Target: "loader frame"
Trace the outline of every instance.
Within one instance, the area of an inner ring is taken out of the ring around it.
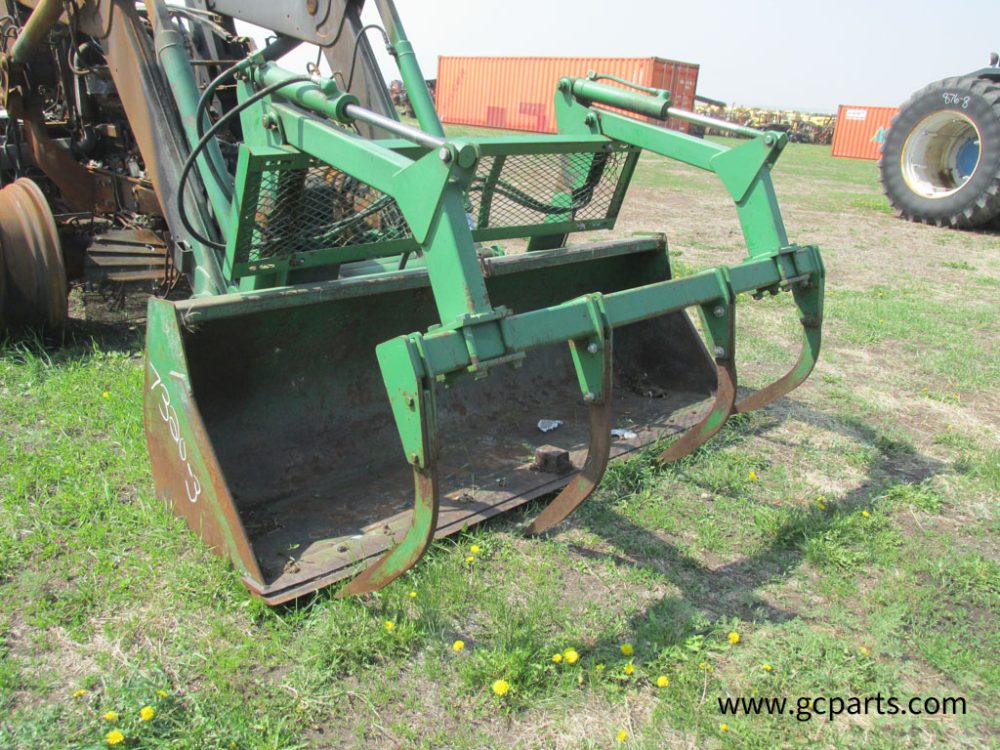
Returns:
[[[683,311],[698,310],[718,381],[713,402],[691,428],[661,454],[666,461],[688,454],[717,432],[732,413],[762,407],[803,382],[815,365],[822,337],[824,267],[818,248],[789,243],[769,172],[788,141],[785,134],[735,128],[751,138],[734,149],[637,120],[631,114],[700,119],[671,106],[669,92],[593,76],[561,79],[555,92],[558,136],[446,137],[392,1],[376,2],[416,113],[418,128],[366,107],[334,80],[298,75],[279,66],[267,49],[251,55],[233,71],[240,105],[222,117],[240,116],[243,138],[234,174],[227,170],[214,137],[223,122],[207,123],[192,66],[162,0],[147,0],[157,62],[143,74],[171,92],[175,114],[161,123],[137,102],[124,100],[147,131],[143,140],[182,263],[193,284],[191,303],[151,302],[147,336],[147,431],[157,484],[198,532],[239,565],[249,586],[274,604],[349,574],[324,572],[290,589],[268,589],[199,417],[181,337],[214,318],[364,292],[367,285],[408,283],[406,272],[426,274],[439,323],[379,343],[375,352],[405,461],[411,468],[415,493],[408,522],[378,548],[356,556],[363,569],[339,593],[356,594],[380,589],[412,567],[438,531],[440,508],[438,402],[442,387],[520,367],[538,349],[566,343],[590,421],[590,448],[578,474],[553,483],[566,485],[525,530],[539,534],[561,521],[595,490],[611,454],[613,353],[618,329]],[[484,245],[514,237],[529,239],[524,265],[557,266],[574,254],[565,248],[570,232],[613,228],[639,154],[645,150],[716,174],[733,200],[748,249],[744,261],[695,274],[605,293],[594,291],[540,309],[514,310],[491,302]],[[735,310],[738,296],[791,291],[802,327],[802,354],[793,369],[769,387],[737,401]],[[340,222],[308,231],[287,218],[303,199],[347,180],[359,181],[374,199]],[[88,7],[92,21],[132,36],[108,49],[123,65],[149,46],[134,34],[139,20],[134,7],[116,0]],[[539,200],[504,177],[504,171],[533,161],[554,165],[563,192]],[[37,27],[57,22],[59,3],[40,1]],[[520,206],[536,219],[497,218],[502,201]],[[324,18],[336,20],[358,4],[328,1]],[[184,169],[157,144],[161,129],[184,160]],[[297,14],[281,31],[312,39]],[[215,10],[252,20],[256,15],[217,1]],[[373,140],[354,131],[361,125],[393,136]],[[18,45],[7,63],[17,66]]]

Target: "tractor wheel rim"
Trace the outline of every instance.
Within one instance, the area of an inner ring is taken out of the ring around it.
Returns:
[[[21,178],[0,190],[0,242],[3,246],[3,266],[0,270],[6,277],[4,284],[8,295],[16,288],[21,304],[12,308],[10,300],[0,298],[0,317],[4,317],[4,325],[45,328],[52,332],[60,330],[64,325],[67,314],[67,284],[59,238],[52,213],[40,188],[30,178]]]
[[[903,179],[912,192],[926,199],[941,199],[953,195],[963,188],[975,174],[981,161],[980,134],[974,122],[961,112],[953,110],[943,110],[927,116],[916,125],[907,137],[901,153],[901,168]]]

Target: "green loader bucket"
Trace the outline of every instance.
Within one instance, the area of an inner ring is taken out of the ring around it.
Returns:
[[[144,419],[157,490],[200,536],[239,567],[249,588],[271,604],[284,602],[354,574],[397,543],[410,524],[413,508],[413,473],[404,455],[375,352],[377,344],[439,322],[426,270],[417,269],[185,301],[150,301]],[[567,485],[586,462],[590,425],[570,353],[562,343],[530,351],[517,367],[495,367],[487,378],[462,377],[438,391],[440,509],[435,535],[445,536]],[[716,366],[683,310],[615,329],[612,426],[626,431],[612,442],[611,457],[619,456],[698,423],[717,384]],[[671,279],[664,238],[648,237],[481,260],[491,302],[520,313],[556,305],[592,292],[611,293]],[[559,428],[542,433],[539,420],[561,421]]]

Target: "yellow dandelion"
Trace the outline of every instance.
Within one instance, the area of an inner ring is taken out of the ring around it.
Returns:
[[[867,510],[862,510],[861,515],[866,518],[870,517],[871,513]]]
[[[494,694],[500,697],[507,695],[510,690],[510,685],[506,680],[498,679],[492,683],[491,688]]]
[[[395,624],[394,622],[390,620],[386,620],[384,623],[384,627],[386,631],[391,631],[395,628]]]
[[[455,640],[452,646],[452,650],[457,652],[462,650],[466,647],[464,641],[460,640]]]
[[[703,670],[706,669],[707,665],[707,663],[703,661],[698,664],[699,668]]]
[[[862,646],[859,649],[859,653],[863,656],[867,656],[869,655],[869,651],[866,647]]]
[[[150,721],[156,716],[156,711],[152,707],[147,705],[140,709],[139,714],[141,721]]]
[[[160,689],[156,691],[156,695],[161,698],[166,698],[170,695],[169,694],[166,690]]]
[[[478,544],[474,544],[470,546],[470,551],[473,555],[478,554],[481,552],[481,548]]]
[[[601,673],[605,670],[605,665],[603,664],[599,664],[594,667],[596,672]]]
[[[113,710],[109,711],[102,715],[103,719],[110,722],[115,722],[119,720],[119,714]]]
[[[767,663],[761,665],[761,669],[767,672],[771,672],[773,669],[772,665],[771,665]]]
[[[623,655],[627,656],[631,656],[634,651],[632,644],[628,643],[625,643],[620,646],[620,650]]]
[[[616,738],[619,743],[624,743],[628,738],[628,734],[626,730],[622,729],[617,733]]]
[[[731,645],[735,645],[739,643],[741,639],[739,633],[735,631],[728,632],[727,640]]]
[[[417,597],[417,592],[415,591],[410,591],[408,594],[409,598],[411,598],[412,599]]]
[[[471,556],[467,556],[465,560],[467,564],[471,564],[474,563],[476,558],[474,556],[470,555]]]
[[[565,661],[569,664],[573,664],[577,662],[580,658],[578,652],[573,648],[567,648],[563,653]]]
[[[630,662],[624,666],[623,671],[626,675],[632,675],[634,672],[634,665]]]
[[[750,470],[748,473],[748,479],[751,481],[757,481],[759,478],[757,474],[754,470]]]
[[[560,663],[563,659],[563,655],[560,653],[554,653],[551,658],[552,662],[556,663]]]
[[[110,747],[122,743],[125,739],[124,735],[118,730],[111,730],[105,736],[105,741]]]
[[[657,688],[664,688],[668,687],[670,681],[668,677],[664,675],[659,675],[656,681]]]
[[[821,510],[826,510],[827,508],[823,498],[819,498],[816,503],[817,507]]]
[[[722,732],[728,732],[729,728],[728,724],[724,723],[723,723],[719,725],[719,730]]]
[[[73,697],[76,698],[80,698],[86,695],[88,691],[82,688],[77,690],[73,693]]]
[[[101,394],[103,398],[108,399],[110,398],[110,393],[109,391],[105,391]]]

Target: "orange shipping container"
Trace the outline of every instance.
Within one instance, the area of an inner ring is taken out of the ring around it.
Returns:
[[[674,106],[693,111],[699,65],[656,58],[515,57],[439,57],[435,104],[443,122],[494,128],[552,133],[557,131],[554,107],[558,80],[565,76],[584,77],[590,71],[614,76],[646,86],[670,90]],[[671,118],[667,126],[687,133],[687,123]]]
[[[882,147],[892,119],[898,111],[898,107],[872,107],[852,105],[839,105],[832,147],[832,156],[837,157],[876,160],[880,157]]]

